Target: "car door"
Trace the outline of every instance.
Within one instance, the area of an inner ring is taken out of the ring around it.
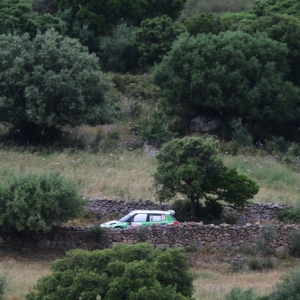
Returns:
[[[130,221],[131,223],[130,225],[135,227],[138,226],[146,226],[147,224],[147,213],[139,213],[135,215],[134,215]]]

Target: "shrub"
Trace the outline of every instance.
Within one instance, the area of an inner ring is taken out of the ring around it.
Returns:
[[[230,263],[231,271],[234,272],[239,272],[243,270],[243,268],[244,262],[242,261],[231,261]]]
[[[242,122],[241,118],[238,118],[238,119],[232,122],[231,126],[233,131],[232,134],[232,140],[236,142],[238,145],[243,146],[253,146],[253,137],[249,132],[246,127],[242,124]]]
[[[300,223],[300,208],[294,208],[292,209],[285,209],[279,210],[277,214],[277,218],[281,221],[287,223]]]
[[[154,110],[152,114],[147,118],[146,118],[141,122],[140,127],[140,134],[143,141],[151,145],[153,145],[159,147],[166,142],[171,139],[175,135],[168,128],[168,123],[167,119],[165,115],[162,111]]]
[[[225,299],[228,300],[254,300],[256,299],[254,295],[253,290],[249,289],[250,290],[243,291],[239,288],[236,288],[236,287],[232,289],[229,294],[226,295]]]
[[[4,296],[7,286],[7,279],[6,275],[0,275],[0,300],[4,300],[5,299]]]
[[[249,269],[253,271],[257,271],[274,269],[275,265],[274,260],[270,257],[266,257],[262,258],[250,258],[247,262]]]
[[[256,241],[257,248],[260,254],[261,254],[264,256],[266,256],[274,254],[274,248],[272,247],[272,243],[277,234],[276,230],[274,227],[270,226],[264,226],[260,228],[259,236]]]
[[[51,230],[52,226],[56,225],[60,225],[70,219],[79,217],[83,212],[83,207],[85,202],[79,193],[78,188],[73,182],[64,178],[57,172],[50,172],[48,173],[36,174],[34,173],[11,177],[3,180],[0,185],[0,224],[5,231],[22,231],[27,230],[36,232],[41,231],[46,232]]]
[[[262,270],[262,268],[261,261],[259,259],[255,258],[250,258],[249,260],[248,258],[247,264],[250,270],[254,271],[258,271]]]
[[[288,236],[289,248],[290,254],[294,256],[300,256],[300,232],[299,230],[295,230],[290,232],[289,232]]]
[[[192,299],[193,287],[192,282],[193,278],[189,270],[188,259],[181,249],[170,249],[164,250],[160,248],[153,249],[152,245],[141,243],[134,245],[116,245],[110,249],[90,251],[78,250],[69,251],[66,258],[55,261],[51,266],[52,274],[40,279],[32,292],[25,296],[27,300],[55,299],[99,299],[113,300],[117,299],[132,300],[144,299],[177,300],[185,300]]]
[[[295,268],[297,269],[292,270],[289,274],[283,277],[283,281],[281,283],[277,284],[276,288],[272,294],[270,295],[270,299],[275,300],[282,300],[286,299],[291,300],[298,300],[300,297],[300,284],[299,286],[300,278],[300,268]]]

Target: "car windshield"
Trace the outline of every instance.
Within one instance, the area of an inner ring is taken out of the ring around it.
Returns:
[[[134,215],[130,213],[131,214],[128,214],[120,219],[119,218],[119,222],[126,222]]]

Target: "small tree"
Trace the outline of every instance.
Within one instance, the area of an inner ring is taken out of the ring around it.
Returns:
[[[214,140],[197,137],[188,137],[180,139],[175,139],[164,145],[157,155],[158,165],[157,171],[154,175],[154,184],[159,201],[167,201],[179,194],[186,196],[191,202],[191,214],[195,220],[195,208],[196,204],[200,199],[204,199],[209,202],[213,201],[224,200],[237,206],[242,206],[257,193],[259,189],[256,183],[245,176],[237,174],[237,171],[233,169],[229,170],[225,167],[221,159],[218,155],[218,143]]]
[[[0,227],[7,231],[22,231],[27,230],[35,232],[41,231],[46,232],[51,230],[52,226],[61,224],[69,220],[80,216],[83,212],[83,207],[85,202],[79,193],[77,185],[61,176],[56,172],[39,174],[26,174],[5,179],[0,183]]]
[[[167,249],[166,251],[161,248],[153,249],[151,245],[141,243],[134,245],[115,245],[112,249],[98,250],[91,252],[80,250],[69,251],[66,258],[54,262],[51,267],[52,274],[39,280],[33,291],[26,296],[26,300],[59,299],[64,299],[68,300],[79,299],[91,300],[98,299],[114,300],[118,299],[129,300],[149,300],[153,299],[168,300],[187,300],[192,299],[193,287],[192,283],[193,279],[189,266],[187,258],[180,249]]]

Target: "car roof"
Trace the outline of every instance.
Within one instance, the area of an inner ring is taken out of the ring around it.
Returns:
[[[174,215],[175,213],[175,211],[173,210],[164,211],[162,210],[133,210],[135,211],[131,211],[130,214],[137,213],[146,213],[161,214],[169,214]]]

